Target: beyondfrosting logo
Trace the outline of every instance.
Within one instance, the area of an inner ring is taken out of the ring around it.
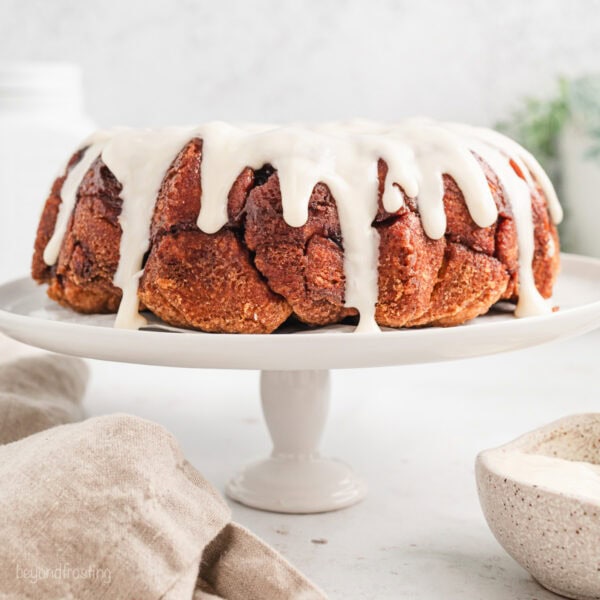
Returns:
[[[38,581],[51,579],[58,580],[78,579],[85,580],[96,580],[105,585],[109,585],[111,581],[111,571],[107,568],[104,569],[91,566],[86,568],[74,567],[67,563],[58,565],[54,567],[26,566],[19,564],[16,565],[16,578],[22,580],[26,580],[36,585]]]

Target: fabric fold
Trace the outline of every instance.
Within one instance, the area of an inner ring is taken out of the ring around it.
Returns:
[[[0,444],[5,444],[57,425],[81,420],[84,416],[81,403],[89,376],[88,369],[84,362],[79,359],[55,355],[44,354],[24,358],[0,365]]]
[[[291,598],[295,600],[321,600],[326,597],[323,592],[312,586],[306,587],[306,578],[277,552],[244,527],[235,523],[229,523],[205,550],[200,567],[200,585],[193,600],[208,600],[214,598],[221,598],[229,600],[247,600],[251,598],[266,598],[274,600],[285,600]]]

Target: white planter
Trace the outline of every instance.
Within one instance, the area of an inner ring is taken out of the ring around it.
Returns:
[[[565,246],[569,251],[592,256],[600,257],[600,157],[586,156],[594,141],[588,136],[583,128],[575,123],[570,123],[564,127],[559,143],[562,180],[562,192],[565,215],[562,238]]]
[[[0,282],[29,273],[35,235],[43,205],[55,177],[64,170],[67,160],[81,142],[95,127],[83,112],[81,77],[78,67],[70,64],[42,63],[0,63]]]

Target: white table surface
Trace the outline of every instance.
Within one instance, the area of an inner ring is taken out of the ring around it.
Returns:
[[[305,516],[285,515],[256,511],[231,502],[235,519],[272,544],[335,599],[494,600],[546,600],[557,597],[539,587],[500,547],[486,526],[477,500],[473,464],[477,451],[506,442],[526,431],[568,414],[597,410],[600,393],[600,331],[582,337],[515,353],[442,364],[333,372],[333,409],[323,442],[324,453],[344,459],[369,481],[370,493],[360,505],[334,513]],[[236,468],[249,459],[265,456],[270,448],[259,405],[257,372],[174,369],[92,361],[93,375],[85,405],[91,415],[126,411],[161,423],[176,435],[190,461],[221,490]]]

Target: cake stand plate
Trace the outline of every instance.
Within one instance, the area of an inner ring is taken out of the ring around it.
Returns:
[[[461,359],[520,349],[581,334],[600,326],[600,260],[572,255],[563,255],[561,274],[555,290],[554,302],[561,310],[545,316],[517,319],[506,309],[501,308],[460,327],[407,330],[385,330],[381,333],[355,334],[349,325],[333,326],[312,330],[284,331],[269,335],[208,334],[172,328],[149,316],[148,327],[138,331],[113,329],[114,315],[79,315],[48,300],[43,288],[24,278],[0,286],[0,329],[12,338],[37,347],[66,354],[104,360],[182,367],[261,370],[261,397],[264,415],[273,441],[273,451],[270,457],[249,465],[228,484],[227,493],[233,498],[252,507],[281,512],[304,513],[328,511],[351,505],[365,496],[366,486],[345,463],[321,457],[317,451],[329,408],[329,369],[403,365]]]

